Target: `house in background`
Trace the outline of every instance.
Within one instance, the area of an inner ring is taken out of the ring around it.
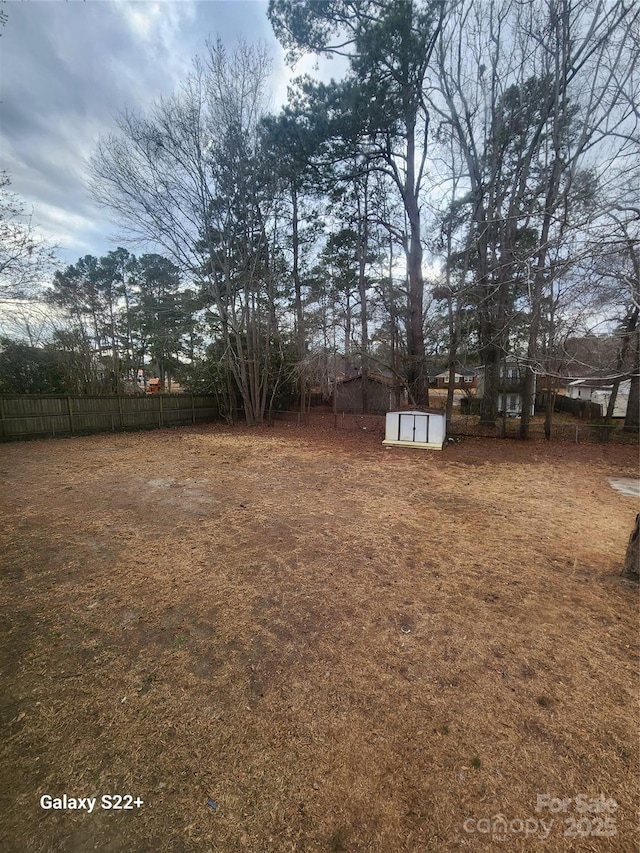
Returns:
[[[574,379],[568,382],[566,394],[568,398],[582,400],[601,405],[601,415],[605,416],[613,389],[613,378],[609,377],[595,376]],[[613,415],[615,417],[624,418],[626,415],[630,390],[630,380],[628,379],[620,382],[617,394]]]
[[[466,390],[477,389],[477,381],[478,373],[476,368],[471,368],[457,367],[455,373],[454,388]],[[435,377],[435,384],[437,388],[448,388],[449,384],[449,371],[448,369],[439,373]]]
[[[526,365],[515,357],[511,356],[501,362],[500,367],[498,391],[498,411],[500,415],[506,414],[507,417],[520,417],[522,413],[522,394]],[[485,376],[485,366],[478,368],[477,394],[478,400],[484,396]],[[534,382],[530,414],[533,415],[535,410],[536,380],[534,375]]]
[[[368,412],[373,414],[384,413],[407,404],[407,396],[406,389],[400,385],[396,378],[379,373],[370,373],[366,383],[367,394]],[[336,396],[336,411],[350,413],[363,413],[363,379],[362,374],[337,383],[334,392]]]

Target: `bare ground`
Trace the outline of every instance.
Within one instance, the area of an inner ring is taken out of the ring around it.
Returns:
[[[468,439],[438,453],[383,448],[376,432],[348,433],[283,424],[252,430],[219,426],[14,444],[0,448],[4,619],[1,626],[3,739],[0,850],[24,853],[58,851],[435,851],[487,849],[498,840],[481,822],[502,813],[510,824],[502,849],[536,849],[542,836],[524,837],[524,821],[554,820],[544,849],[636,851],[638,842],[637,591],[618,576],[639,501],[614,492],[607,478],[638,475],[637,448]],[[77,797],[132,793],[145,803],[132,811],[67,812],[42,810],[41,795]],[[574,800],[561,813],[536,812],[538,793],[557,797],[615,798],[614,835],[598,838],[606,814],[577,814]]]

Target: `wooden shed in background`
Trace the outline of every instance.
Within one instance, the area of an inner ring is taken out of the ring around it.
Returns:
[[[406,405],[406,392],[393,377],[373,373],[368,376],[366,383],[368,413],[375,414],[383,414],[396,407]],[[338,383],[335,389],[336,399],[336,408],[337,412],[354,413],[363,413],[363,386],[364,380],[361,374]]]

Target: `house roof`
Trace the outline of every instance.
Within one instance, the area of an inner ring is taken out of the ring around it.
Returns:
[[[587,378],[579,378],[568,382],[568,387],[582,387],[594,389],[608,389],[612,388],[614,379],[610,377],[606,378],[600,377],[591,377]]]
[[[394,378],[394,377],[376,373],[367,375],[369,380],[387,386],[395,386],[400,381]],[[342,385],[355,382],[363,379],[362,375],[358,375],[341,381],[337,384]]]
[[[476,376],[479,368],[474,368],[456,367],[455,372],[457,375],[468,376]],[[436,378],[449,375],[449,368],[436,374]]]

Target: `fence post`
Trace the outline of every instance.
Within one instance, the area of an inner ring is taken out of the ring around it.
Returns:
[[[192,393],[191,397],[191,401],[192,419],[192,424],[196,423],[195,407],[194,400],[194,396]]]
[[[4,406],[2,396],[0,396],[0,418],[1,436],[3,440],[6,436],[5,417],[4,410]]]
[[[162,427],[163,425],[163,413],[162,392],[158,395],[159,401],[159,426]]]
[[[124,429],[123,403],[122,396],[118,394],[118,403],[120,419],[120,429]]]
[[[70,431],[71,435],[74,435],[73,415],[73,411],[71,399],[71,395],[67,395],[68,414]]]

